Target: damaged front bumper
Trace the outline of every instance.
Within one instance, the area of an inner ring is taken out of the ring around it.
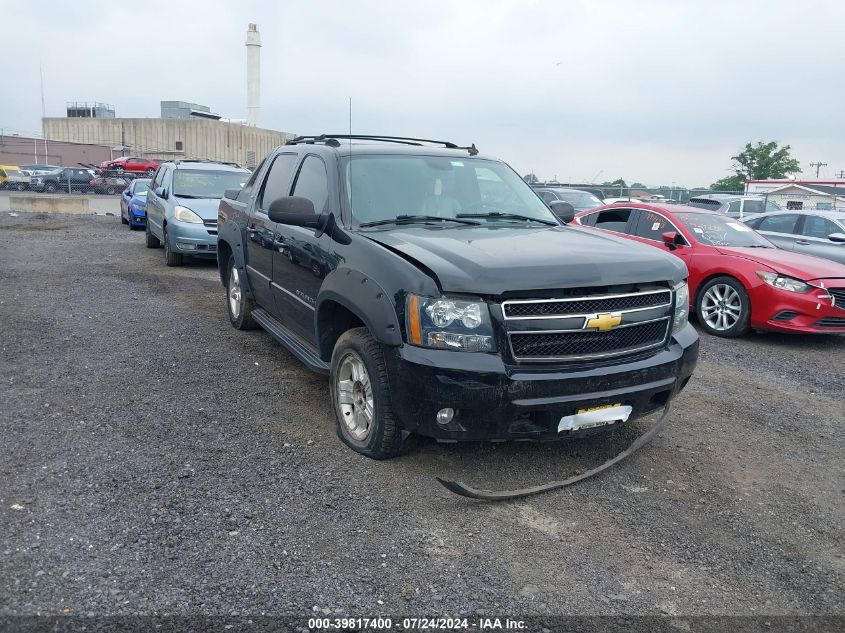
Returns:
[[[435,350],[405,345],[385,351],[394,411],[404,430],[446,441],[549,441],[606,430],[607,426],[584,430],[558,430],[561,419],[587,409],[611,405],[630,407],[629,421],[665,408],[684,387],[691,376],[698,357],[698,337],[691,325],[673,335],[670,345],[658,352],[620,360],[574,366],[507,366],[499,355]],[[446,424],[437,423],[437,413],[445,408],[453,409],[454,417]]]

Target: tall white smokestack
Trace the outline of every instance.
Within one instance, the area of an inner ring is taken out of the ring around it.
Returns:
[[[246,43],[247,51],[247,118],[249,126],[258,126],[260,114],[260,51],[261,45],[260,34],[256,24],[250,23],[248,27]]]

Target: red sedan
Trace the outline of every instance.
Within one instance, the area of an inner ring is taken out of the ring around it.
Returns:
[[[671,252],[685,262],[689,271],[690,309],[694,310],[702,327],[711,334],[724,337],[737,337],[755,329],[788,332],[845,333],[845,266],[831,261],[778,249],[770,242],[744,224],[727,216],[687,206],[638,203],[627,203],[606,206],[583,212],[576,217],[575,223],[592,229],[612,232]]]
[[[153,160],[135,157],[122,157],[114,160],[105,161],[100,164],[100,169],[114,171],[118,173],[127,172],[144,173],[151,177],[158,168],[159,164]]]

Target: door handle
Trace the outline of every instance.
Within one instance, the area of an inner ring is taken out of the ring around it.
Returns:
[[[810,245],[810,242],[806,240],[796,240],[796,242],[795,243],[799,245]]]

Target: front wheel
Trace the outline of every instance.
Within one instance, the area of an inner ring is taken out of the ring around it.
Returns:
[[[52,183],[49,183],[45,184],[44,189],[46,192],[51,193],[56,192],[57,188],[56,184]]]
[[[700,289],[696,304],[696,313],[701,326],[709,333],[720,337],[731,338],[742,336],[748,333],[750,329],[751,306],[749,297],[743,285],[736,278],[723,276],[711,280]]]
[[[163,244],[164,248],[165,262],[168,267],[183,266],[183,255],[179,253],[174,252],[168,234],[166,225],[163,230]]]
[[[252,316],[252,312],[255,306],[253,301],[248,298],[243,281],[243,272],[236,266],[234,256],[229,257],[226,289],[227,295],[227,309],[232,326],[240,330],[256,329],[256,324]]]
[[[381,344],[370,335],[366,328],[357,328],[345,332],[337,341],[332,356],[330,375],[331,399],[335,411],[338,437],[356,452],[373,459],[388,459],[398,455],[402,447],[402,431],[393,413],[387,373]]]

